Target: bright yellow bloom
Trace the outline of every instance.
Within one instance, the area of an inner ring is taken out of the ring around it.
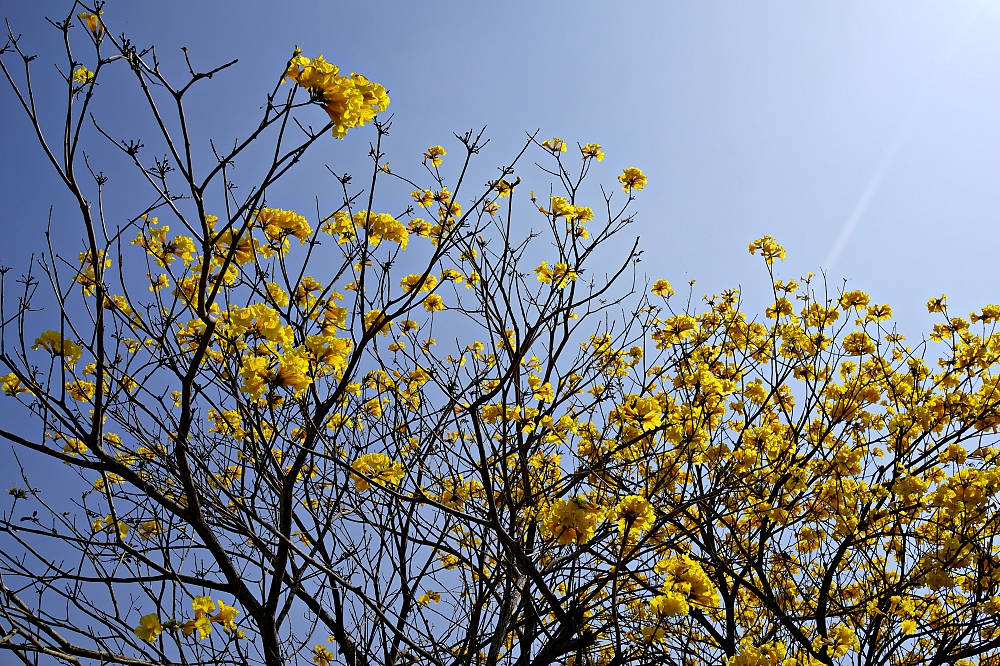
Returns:
[[[320,644],[316,644],[312,650],[313,654],[312,661],[319,666],[328,666],[333,663],[335,657],[327,648]]]
[[[274,376],[273,383],[276,387],[289,387],[298,395],[305,391],[313,381],[310,373],[309,352],[305,347],[299,347],[294,350],[281,356],[279,362],[279,366]]]
[[[372,309],[367,312],[363,318],[365,330],[374,330],[382,335],[387,335],[390,331],[391,322],[386,318],[380,310]]]
[[[186,621],[181,627],[184,637],[189,636],[197,630],[198,634],[198,639],[202,640],[208,637],[212,631],[211,621],[208,615],[200,615],[193,619]]]
[[[629,167],[618,177],[618,181],[623,185],[622,189],[626,192],[643,189],[647,183],[647,178],[640,169],[633,167]]]
[[[842,347],[848,354],[861,356],[867,354],[872,354],[876,351],[876,347],[875,343],[869,335],[863,331],[853,331],[845,336],[842,342]]]
[[[351,466],[358,473],[352,473],[351,477],[357,492],[363,492],[369,489],[372,483],[379,485],[389,485],[398,486],[404,474],[402,463],[391,461],[386,455],[379,453],[371,453],[360,456]],[[369,478],[364,478],[358,474],[363,474]]]
[[[578,279],[578,273],[566,264],[561,262],[557,263],[554,267],[550,268],[547,261],[543,261],[534,271],[539,282],[550,284],[557,289],[562,289],[569,285],[569,283]]]
[[[65,453],[71,456],[81,455],[87,453],[88,447],[83,442],[76,438],[68,438],[62,450]]]
[[[543,141],[542,146],[550,151],[554,154],[567,151],[566,143],[561,139],[557,138],[554,138]]]
[[[245,265],[253,260],[259,243],[248,231],[237,237],[233,229],[226,229],[215,238],[216,252],[223,258],[230,256],[237,265]]]
[[[600,144],[592,143],[587,143],[581,148],[582,158],[584,161],[588,158],[593,158],[600,162],[604,160],[604,153]]]
[[[82,348],[71,340],[67,338],[62,340],[57,331],[50,330],[44,332],[36,339],[32,349],[43,349],[48,351],[54,356],[63,356],[64,362],[68,365],[72,365],[79,361],[82,356]]]
[[[425,606],[431,603],[439,603],[441,599],[441,595],[440,592],[430,590],[426,590],[418,599],[418,604]]]
[[[424,154],[424,163],[429,159],[434,167],[439,167],[442,162],[441,157],[446,155],[445,149],[439,145],[428,147],[428,149]]]
[[[300,240],[300,244],[304,244],[312,233],[311,227],[306,219],[294,211],[271,208],[265,208],[255,212],[255,221],[263,230],[265,237],[273,243],[282,241],[290,235]]]
[[[325,61],[321,54],[312,60],[297,53],[290,61],[285,76],[307,90],[314,101],[322,105],[334,124],[333,136],[342,139],[350,128],[361,126],[373,120],[378,113],[386,110],[389,100],[384,87],[359,74],[353,73],[348,77],[340,76],[338,67]]]
[[[495,189],[499,198],[509,197],[517,183],[521,181],[519,177],[516,182],[511,182],[503,179],[496,181],[492,184],[493,189]]]
[[[10,373],[0,377],[0,389],[2,389],[5,395],[13,397],[21,393],[31,392],[27,387],[23,385],[19,378],[14,373]]]
[[[163,632],[163,626],[156,612],[142,616],[139,624],[134,630],[135,635],[140,639],[147,642],[154,642],[157,636]]]
[[[543,383],[532,387],[534,399],[544,402],[552,402],[555,398],[555,391],[550,381]]]
[[[638,495],[629,495],[617,504],[608,515],[608,519],[617,522],[619,530],[623,534],[628,530],[633,536],[638,533],[650,529],[656,517],[655,510],[648,500]]]
[[[838,302],[842,309],[846,310],[852,308],[860,310],[865,308],[869,305],[870,298],[868,294],[860,290],[846,291],[839,297]]]
[[[424,208],[430,207],[434,202],[434,191],[426,189],[424,190],[418,190],[411,192],[411,195],[417,204]]]
[[[424,309],[429,312],[436,312],[444,310],[445,308],[442,297],[438,294],[431,294],[424,299],[423,304]]]
[[[651,613],[661,617],[686,616],[689,614],[690,607],[687,600],[683,594],[673,591],[669,591],[664,594],[656,597],[651,600],[649,606]]]
[[[75,70],[74,70],[72,75],[74,82],[84,85],[88,85],[94,82],[96,77],[95,73],[87,69],[85,66],[81,65]]]
[[[109,514],[104,519],[98,518],[92,522],[92,531],[95,533],[103,532],[108,528],[115,528],[121,538],[125,538],[129,530],[129,526],[121,520],[116,522],[113,516]],[[103,479],[98,480],[101,484],[101,490],[103,490]],[[95,483],[95,491],[97,488],[98,483]]]
[[[817,635],[811,644],[814,651],[836,659],[842,658],[852,649],[860,649],[860,642],[855,633],[851,628],[843,624],[833,626],[829,629],[826,637]]]
[[[787,647],[780,641],[772,641],[756,646],[750,639],[744,639],[740,641],[739,653],[727,660],[727,666],[775,666],[781,664],[792,664],[797,663],[794,659],[790,660],[785,659],[788,653]]]
[[[668,298],[676,293],[675,292],[669,282],[664,279],[657,279],[654,283],[651,289],[651,293],[663,297]]]
[[[369,245],[378,246],[384,240],[391,241],[397,243],[401,249],[406,249],[408,243],[409,233],[406,226],[387,213],[360,212],[353,215],[353,223],[356,228],[365,229]]]
[[[243,380],[241,390],[255,399],[259,398],[264,391],[271,377],[270,366],[270,362],[268,358],[257,356],[244,358],[240,374]]]
[[[410,274],[401,279],[400,286],[408,293],[413,291],[422,280],[424,280],[420,287],[420,291],[429,291],[433,290],[437,283],[437,277],[431,274],[425,276],[421,274]]]
[[[215,616],[211,618],[212,622],[221,622],[225,628],[231,630],[235,629],[235,616],[240,613],[240,610],[228,605],[223,600],[218,600],[219,608],[219,613]]]
[[[166,274],[160,274],[154,278],[151,274],[146,274],[150,282],[148,289],[152,292],[158,292],[164,288],[169,288],[170,284],[169,280]]]
[[[568,500],[556,499],[541,516],[541,525],[543,533],[548,537],[556,539],[560,545],[579,544],[587,543],[594,535],[597,527],[604,519],[604,510],[583,496],[577,496]]]
[[[66,383],[65,388],[72,398],[80,402],[90,402],[96,393],[96,386],[94,382],[83,380],[75,380]]]
[[[160,522],[155,520],[149,520],[140,524],[138,528],[138,534],[143,541],[146,541],[162,533],[163,530]]]
[[[785,250],[781,245],[777,243],[773,236],[768,235],[752,242],[749,246],[749,254],[756,254],[759,250],[765,261],[769,265],[773,264],[775,259],[785,260]]]
[[[665,574],[665,580],[662,589],[665,595],[680,596],[685,602],[705,608],[713,608],[718,607],[721,598],[714,584],[699,563],[686,554],[681,554],[658,561],[654,568],[657,573]],[[669,608],[670,601],[662,602]],[[675,614],[687,615],[687,612]]]
[[[214,612],[216,609],[216,605],[214,604],[209,596],[195,596],[192,601],[192,607],[197,617]]]
[[[946,311],[947,303],[947,295],[943,295],[938,298],[931,298],[927,304],[927,309],[929,313],[943,313]]]
[[[76,17],[82,21],[90,32],[94,35],[97,41],[101,41],[104,33],[104,27],[98,15],[103,14],[103,10],[97,12],[97,14],[85,12],[78,13]]]

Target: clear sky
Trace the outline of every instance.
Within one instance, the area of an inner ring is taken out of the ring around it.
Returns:
[[[679,285],[696,278],[696,295],[740,284],[752,303],[764,302],[764,271],[747,253],[747,242],[769,232],[789,249],[781,276],[792,277],[826,268],[835,287],[843,279],[894,306],[903,333],[913,340],[930,327],[924,306],[929,296],[947,293],[956,314],[1000,299],[997,279],[1000,206],[1000,4],[982,2],[626,2],[316,2],[114,0],[106,5],[105,17],[116,33],[124,30],[139,46],[154,43],[166,69],[181,72],[181,46],[189,46],[193,61],[204,68],[237,57],[240,63],[206,86],[199,118],[204,138],[246,135],[263,98],[295,45],[388,86],[395,120],[389,159],[413,162],[428,144],[448,144],[451,132],[486,125],[493,142],[484,158],[491,166],[506,161],[526,131],[604,145],[608,157],[599,175],[608,183],[625,166],[640,166],[650,179],[637,204],[646,272]],[[71,212],[64,197],[50,194],[55,184],[8,89],[0,85],[0,202],[3,212],[0,263],[22,267],[28,250],[38,249],[50,202],[57,218]],[[67,14],[68,2],[0,2],[0,7],[27,49],[38,53],[39,85],[54,73],[45,58],[56,34],[42,20]],[[342,143],[326,142],[320,159],[337,169],[338,160],[363,151],[374,132],[359,130]],[[107,99],[95,109],[101,122],[128,129],[134,121],[130,100]],[[329,186],[316,163],[301,172],[300,194],[311,202],[311,191]],[[112,174],[121,164],[94,146],[101,167]]]

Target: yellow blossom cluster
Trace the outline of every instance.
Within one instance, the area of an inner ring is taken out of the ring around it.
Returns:
[[[195,596],[192,600],[192,606],[194,613],[194,617],[179,625],[172,621],[164,625],[157,613],[148,614],[141,617],[139,624],[134,630],[135,635],[142,640],[149,642],[154,642],[167,626],[180,628],[183,636],[187,637],[197,632],[199,641],[211,635],[213,623],[220,623],[226,631],[235,632],[241,637],[242,632],[237,632],[235,621],[235,617],[241,611],[219,599],[218,606],[207,596]]]
[[[642,190],[647,184],[647,178],[641,170],[635,167],[629,167],[618,177],[618,181],[622,184],[622,189],[627,192]]]
[[[550,267],[547,261],[543,261],[534,271],[539,282],[546,284],[551,284],[556,289],[563,289],[572,282],[577,280],[579,276],[576,270],[567,264],[562,262],[557,262],[554,266]]]
[[[389,99],[383,86],[353,72],[347,77],[339,75],[339,68],[325,60],[322,55],[311,59],[296,53],[289,63],[285,76],[309,92],[312,100],[322,105],[333,123],[333,136],[342,140],[350,128],[362,126],[372,121],[379,112],[385,111],[389,104]]]
[[[568,500],[558,499],[551,503],[543,514],[544,518],[541,522],[543,533],[550,538],[555,539],[558,544],[563,545],[586,543],[592,539],[599,524],[604,520],[605,512],[601,507],[581,496],[575,496]]]
[[[399,485],[404,475],[404,468],[400,462],[391,460],[386,454],[377,453],[369,453],[358,458],[352,465],[353,472],[351,477],[357,492],[363,492],[369,489],[372,484],[381,485]]]

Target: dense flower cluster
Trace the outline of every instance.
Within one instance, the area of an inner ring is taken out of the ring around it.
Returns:
[[[347,77],[339,75],[339,67],[328,62],[320,55],[312,59],[298,54],[290,60],[285,77],[303,87],[310,93],[312,100],[322,105],[334,124],[333,137],[344,138],[348,130],[371,122],[379,112],[385,111],[389,104],[389,99],[383,86],[353,72]]]

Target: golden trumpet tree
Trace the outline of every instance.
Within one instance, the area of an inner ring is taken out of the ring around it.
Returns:
[[[747,313],[737,290],[680,304],[667,280],[637,276],[638,241],[614,263],[608,242],[629,227],[635,194],[648,183],[640,168],[627,167],[607,194],[591,196],[584,184],[603,147],[532,136],[496,179],[474,186],[470,169],[486,141],[470,132],[416,157],[417,175],[398,174],[385,159],[388,95],[378,83],[296,50],[267,95],[259,125],[227,153],[202,154],[192,141],[185,95],[227,65],[170,83],[152,55],[113,35],[98,7],[77,7],[55,27],[65,35],[65,122],[57,150],[35,106],[30,54],[11,32],[0,59],[7,82],[77,209],[84,245],[76,256],[45,255],[14,282],[4,268],[0,323],[4,422],[0,428],[24,474],[0,521],[0,650],[27,664],[497,664],[809,666],[816,664],[994,664],[1000,643],[1000,558],[997,554],[1000,398],[1000,306],[990,305],[964,319],[949,312],[944,296],[927,303],[941,318],[927,339],[911,344],[891,325],[891,309],[859,291],[834,291],[814,276],[778,279],[784,248],[768,235],[749,244],[769,274],[774,302],[762,313]],[[343,174],[333,205],[280,200],[276,186],[314,144],[354,131],[371,136],[371,170],[362,186]],[[129,69],[159,133],[142,140],[159,148],[117,139],[114,128],[86,121],[107,69]],[[148,184],[150,200],[125,221],[108,219],[103,202],[107,180],[78,150],[83,133],[107,139]],[[258,181],[235,188],[233,166],[262,144],[271,157]],[[55,485],[43,479],[57,463],[75,475]],[[552,182],[545,197],[525,190],[525,178]],[[78,42],[88,53],[80,64],[69,47]],[[542,171],[522,163],[530,150]]]

